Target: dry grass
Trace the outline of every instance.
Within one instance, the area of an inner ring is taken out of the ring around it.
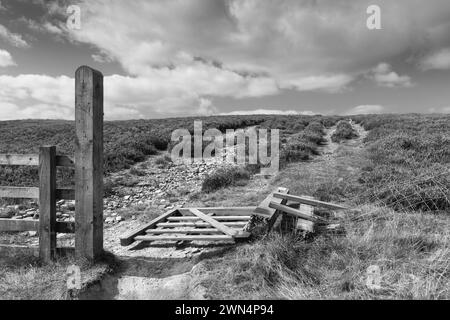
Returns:
[[[60,300],[69,299],[66,283],[66,271],[68,266],[75,264],[80,266],[82,274],[82,282],[84,286],[91,281],[96,279],[101,275],[110,270],[111,260],[110,256],[106,260],[94,265],[84,262],[78,262],[72,257],[60,258],[56,261],[50,264],[46,265],[41,264],[38,259],[32,256],[21,255],[16,257],[0,257],[0,300]]]
[[[351,217],[345,223],[346,235],[342,236],[323,235],[307,240],[293,236],[284,236],[273,234],[266,238],[239,247],[233,252],[219,259],[210,260],[205,264],[209,271],[203,282],[209,289],[209,297],[217,299],[265,298],[286,299],[450,299],[450,225],[447,217],[422,213],[399,213],[386,208],[370,207],[362,207],[363,215]],[[367,268],[373,264],[381,268],[381,290],[374,291],[366,286]]]

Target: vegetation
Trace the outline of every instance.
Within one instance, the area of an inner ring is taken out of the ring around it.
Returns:
[[[160,167],[167,167],[172,161],[171,157],[169,155],[165,154],[165,155],[158,156],[155,160],[155,164],[159,166]]]
[[[254,205],[263,199],[276,185],[288,187],[291,193],[310,195],[322,200],[346,203],[360,211],[346,211],[341,221],[345,231],[343,235],[320,234],[306,238],[299,235],[282,235],[274,233],[239,246],[220,257],[213,257],[204,261],[206,272],[200,276],[210,298],[222,299],[270,298],[291,299],[450,299],[450,252],[449,248],[450,174],[450,115],[368,115],[352,116],[352,120],[368,131],[361,148],[352,148],[347,144],[340,145],[329,162],[309,161],[318,155],[318,149],[324,142],[325,129],[339,123],[335,139],[340,141],[349,135],[348,122],[342,122],[343,117],[271,116],[221,117],[204,118],[204,129],[216,127],[221,130],[249,126],[272,129],[280,128],[282,142],[280,158],[283,169],[266,189],[242,192],[243,188],[232,188],[247,183],[251,173],[257,172],[259,166],[229,167],[218,170],[206,178],[202,187],[203,193],[197,195],[195,206],[231,206]],[[105,152],[110,155],[105,164],[108,174],[127,167],[151,154],[170,148],[170,136],[173,129],[184,128],[193,131],[193,118],[184,119],[148,120],[105,123]],[[46,143],[56,143],[61,153],[71,153],[72,136],[68,132],[74,123],[59,121],[0,122],[0,152],[36,152],[39,145]],[[49,281],[64,285],[51,274],[60,275],[65,266],[41,267],[35,262],[23,264],[0,264],[0,297],[31,297]],[[371,290],[366,285],[368,267],[374,265],[381,268],[381,290]],[[18,185],[18,178],[26,180],[29,175],[15,175],[11,168],[1,168],[0,183]],[[140,169],[131,169],[114,183],[131,186],[139,182]],[[159,155],[155,160],[156,165],[167,166],[168,159]],[[140,213],[140,208],[127,209],[121,215]],[[48,296],[59,297],[60,291],[51,291]],[[112,193],[112,183],[107,183],[105,189]]]
[[[232,252],[222,257],[207,260],[205,266],[208,271],[203,278],[203,285],[208,288],[209,299],[245,299],[250,296],[256,299],[450,299],[450,278],[447,273],[450,267],[449,228],[449,220],[445,215],[439,216],[423,213],[397,213],[385,208],[363,207],[364,216],[356,216],[349,213],[345,225],[346,235],[340,236],[323,234],[311,239],[305,239],[292,235],[282,236],[274,233],[264,239],[238,247]],[[381,290],[372,290],[366,286],[368,266],[377,265],[381,271]]]
[[[369,202],[380,202],[397,210],[418,210],[429,211],[450,209],[450,116],[436,115],[381,115],[379,116],[361,116],[356,118],[369,133],[365,140],[369,157],[371,164],[364,168],[359,180],[362,188],[360,199]]]
[[[318,146],[325,142],[324,135],[324,127],[321,123],[317,121],[313,121],[308,124],[302,131],[294,134],[290,136],[285,144],[281,147],[280,154],[280,162],[282,166],[290,162],[294,162],[301,161],[310,160],[312,156],[318,154]]]
[[[215,191],[229,186],[246,184],[250,177],[250,173],[245,169],[241,167],[235,166],[229,166],[220,168],[211,174],[206,176],[203,182],[202,187],[202,191],[207,193]]]
[[[337,125],[336,130],[331,137],[331,140],[334,142],[339,143],[344,140],[349,140],[358,137],[358,135],[356,131],[348,121],[342,120],[337,123]]]
[[[203,125],[202,129],[216,128],[224,133],[226,129],[235,129],[258,125],[265,127],[284,130],[287,128],[291,130],[298,124],[308,124],[314,117],[303,116],[278,118],[273,116],[225,116],[190,118],[176,118],[152,120],[137,120],[104,122],[104,169],[106,174],[129,168],[133,164],[142,161],[149,155],[154,155],[160,150],[170,149],[172,132],[177,129],[187,129],[193,136],[194,128],[194,120],[201,120]],[[41,145],[56,145],[58,154],[74,154],[74,125],[73,121],[49,120],[21,120],[17,121],[0,121],[0,153],[38,153]],[[0,166],[0,185],[31,186],[37,185],[37,168],[29,167],[16,167]],[[59,171],[58,179],[62,185],[72,182],[73,172],[69,169]]]

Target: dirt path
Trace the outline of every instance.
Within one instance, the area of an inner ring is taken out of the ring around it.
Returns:
[[[215,166],[185,167],[172,165],[167,168],[155,169],[154,159],[150,159],[144,164],[137,165],[148,174],[140,178],[140,184],[126,189],[130,193],[136,193],[137,197],[131,196],[132,202],[125,202],[124,209],[134,210],[135,202],[147,204],[146,210],[136,213],[136,219],[130,219],[109,225],[105,230],[105,249],[122,260],[122,267],[114,276],[108,277],[89,292],[84,298],[94,298],[123,299],[127,298],[138,299],[151,297],[155,299],[203,299],[205,289],[197,283],[198,275],[201,271],[201,260],[207,257],[221,255],[233,247],[228,245],[182,244],[171,243],[159,244],[135,243],[127,247],[120,246],[118,238],[122,234],[150,220],[175,205],[194,206],[239,206],[254,205],[259,202],[276,186],[288,186],[293,194],[302,194],[311,195],[311,190],[317,189],[317,184],[324,184],[330,186],[345,180],[351,181],[351,176],[360,166],[362,145],[366,132],[360,125],[353,124],[359,134],[359,138],[339,144],[330,141],[336,127],[328,128],[325,136],[327,143],[320,147],[320,154],[311,161],[291,164],[275,178],[254,177],[246,186],[228,188],[212,194],[197,193],[198,197],[192,195],[198,192],[201,180],[209,169],[213,170]],[[170,202],[170,195],[184,180],[183,176],[188,176],[190,181],[189,192],[178,197],[176,202]],[[158,186],[149,183],[157,176]],[[148,185],[154,186],[146,191],[141,188]]]
[[[330,128],[326,129],[326,143],[319,148],[320,155],[307,162],[300,162],[291,164],[281,172],[274,182],[276,185],[288,187],[293,194],[306,195],[317,197],[325,201],[342,201],[343,190],[350,188],[356,184],[357,174],[359,170],[367,160],[364,154],[363,141],[367,133],[359,124],[352,123],[359,136],[358,138],[338,143],[331,141],[331,137],[335,130],[335,126]]]

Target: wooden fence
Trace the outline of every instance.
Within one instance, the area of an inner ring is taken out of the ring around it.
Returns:
[[[47,262],[53,259],[56,253],[56,233],[75,233],[75,253],[78,258],[97,259],[103,252],[103,74],[85,65],[77,69],[75,76],[75,125],[76,129],[75,144],[75,154],[74,161],[70,156],[56,155],[56,146],[41,146],[39,154],[0,154],[0,165],[15,166],[39,166],[39,187],[10,187],[0,186],[0,198],[10,198],[39,199],[39,220],[28,220],[0,219],[0,232],[9,231],[39,231],[39,255],[42,260]],[[75,200],[75,222],[56,222],[56,202],[61,199]],[[56,186],[56,167],[71,167],[75,169],[75,189],[63,189]]]

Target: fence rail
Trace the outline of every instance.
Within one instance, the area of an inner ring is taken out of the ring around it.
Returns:
[[[4,219],[0,219],[0,232],[11,232],[34,231],[39,231],[39,220],[26,220]],[[55,231],[58,233],[75,233],[75,222],[56,222],[55,227]]]
[[[0,154],[0,165],[19,166],[39,166],[39,154]],[[75,166],[73,158],[63,155],[56,155],[56,167],[73,167]]]
[[[0,186],[0,198],[9,198],[32,199],[39,199],[40,192],[38,187],[20,187]],[[75,190],[67,188],[59,188],[55,190],[56,194],[56,200],[75,200]]]
[[[56,245],[56,233],[75,233],[75,252],[77,256],[93,260],[103,255],[103,75],[98,71],[86,66],[82,66],[75,72],[75,152],[74,157],[63,155],[56,155],[56,146],[45,146],[40,148],[39,154],[0,154],[0,166],[37,166],[39,173],[39,187],[0,186],[0,198],[39,199],[39,220],[0,219],[0,232],[9,231],[15,232],[22,231],[39,231],[39,255],[42,260],[47,262],[54,258],[57,250]],[[61,199],[68,200],[75,200],[75,222],[56,222],[56,202]],[[74,168],[75,174],[74,189],[68,188],[56,188],[56,167],[67,167]],[[0,246],[0,253],[5,251],[5,246]],[[19,250],[19,246],[10,246]]]
[[[39,166],[39,187],[22,187],[0,186],[0,198],[8,198],[39,199],[39,220],[28,220],[0,219],[0,231],[16,232],[27,231],[39,231],[39,256],[45,261],[49,261],[54,257],[56,250],[56,233],[75,233],[75,223],[56,221],[56,201],[60,199],[75,200],[75,189],[56,189],[56,167],[74,167],[74,162],[70,157],[66,156],[56,155],[56,146],[46,146],[40,148],[40,154],[0,154],[0,165],[17,166]]]

